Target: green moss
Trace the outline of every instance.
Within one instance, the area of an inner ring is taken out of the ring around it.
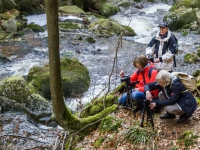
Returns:
[[[190,53],[187,53],[184,57],[184,62],[190,63],[194,63],[198,61],[198,57],[194,54]]]
[[[105,96],[99,97],[94,99],[83,108],[85,109],[81,112],[80,116],[81,118],[93,115],[103,110],[104,110],[104,105],[103,105],[105,102],[105,106],[106,108],[112,106],[112,105],[117,103],[118,101],[118,96],[116,96],[116,93],[123,92],[124,88],[124,84],[121,84],[115,89],[116,90],[109,93]]]
[[[121,127],[122,120],[118,120],[111,116],[108,116],[104,118],[101,122],[99,127],[100,133],[111,132],[117,132],[119,127]]]
[[[89,36],[86,38],[87,43],[88,42],[91,43],[95,43],[96,41],[93,37]]]
[[[186,30],[184,33],[183,31],[181,35],[184,36],[188,35],[188,32]]]
[[[19,76],[12,76],[14,77],[9,77],[4,79],[0,81],[0,96],[5,96],[5,97],[19,101],[26,101],[28,96],[31,94],[31,90],[30,89],[26,84],[25,79],[24,81],[23,77]]]
[[[80,29],[80,27],[78,26],[79,25],[71,22],[66,22],[64,23],[59,23],[59,27],[62,29]]]
[[[127,26],[123,26],[126,30],[127,31],[129,32],[125,35],[127,35],[128,34],[132,36],[135,36],[137,34],[135,32],[131,27]]]
[[[197,77],[200,75],[200,70],[195,70],[192,74],[192,76]]]
[[[42,29],[44,28],[39,25],[32,23],[30,23],[30,24],[26,26],[29,28],[34,32],[44,32],[46,30]]]
[[[89,25],[89,31],[90,31],[94,32],[97,36],[102,37],[107,37],[105,38],[112,36],[116,34],[119,35],[124,28],[117,22],[115,20],[109,19],[100,19],[94,22]]]
[[[9,15],[5,13],[1,13],[0,16],[1,19],[3,20],[7,20],[11,17]]]
[[[184,25],[179,29],[188,29],[190,26],[190,24],[186,24]]]
[[[118,12],[118,9],[116,5],[109,3],[105,3],[101,6],[100,10],[101,14],[108,17],[109,16],[110,16]]]
[[[65,12],[65,13],[74,14],[78,14],[83,13],[84,15],[84,11],[80,8],[75,5],[71,6],[63,6],[59,7],[59,10]]]

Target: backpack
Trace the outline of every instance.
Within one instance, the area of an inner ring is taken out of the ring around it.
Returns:
[[[178,52],[178,49],[179,45],[178,44],[178,40],[174,33],[171,33],[171,36],[175,39],[176,45],[174,46],[176,46],[175,50],[175,54],[179,53]]]
[[[174,33],[171,33],[171,38],[172,36],[175,40],[175,45],[176,43],[175,48],[174,54],[178,54],[176,53],[178,53],[178,49],[179,45],[178,44],[178,40]],[[174,67],[178,66],[176,64],[176,60],[175,55],[174,55],[173,60],[174,58]],[[167,44],[168,46],[168,41]]]
[[[197,89],[195,87],[196,82],[196,78],[192,76],[187,74],[188,73],[178,72],[172,72],[173,75],[179,78],[181,82],[186,88],[188,90],[191,92]],[[185,92],[184,90],[182,93]]]

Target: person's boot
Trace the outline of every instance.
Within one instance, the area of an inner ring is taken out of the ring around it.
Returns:
[[[185,114],[181,115],[177,121],[177,123],[182,123],[187,121],[189,117],[184,113]]]
[[[136,106],[138,107],[134,110],[134,114],[135,113],[139,111],[140,114],[144,113],[143,112],[143,107],[140,107]]]
[[[175,119],[177,117],[173,114],[171,114],[167,112],[159,117],[161,118],[159,119]]]

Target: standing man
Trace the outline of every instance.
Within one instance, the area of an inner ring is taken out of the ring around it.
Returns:
[[[174,71],[173,70],[173,64],[175,60],[174,57],[176,46],[177,43],[176,42],[175,36],[173,36],[169,29],[169,24],[166,22],[160,22],[158,26],[160,30],[152,39],[148,45],[146,49],[146,54],[149,59],[152,58],[153,58],[154,64],[155,66],[158,71],[162,70],[166,70],[170,72]]]

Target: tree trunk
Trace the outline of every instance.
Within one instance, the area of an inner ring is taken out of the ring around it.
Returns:
[[[58,120],[62,120],[64,119],[63,115],[66,109],[65,104],[63,98],[62,88],[61,77],[60,61],[59,48],[59,38],[58,19],[58,15],[57,0],[46,0],[46,10],[47,20],[48,40],[49,56],[50,76],[50,85],[52,101],[53,106],[53,110],[55,114],[55,117],[58,122],[61,122]]]
[[[47,23],[48,39],[49,56],[50,76],[50,85],[52,101],[54,116],[58,124],[65,129],[69,131],[79,131],[83,133],[88,133],[93,130],[97,128],[97,126],[103,117],[107,116],[110,112],[114,111],[117,107],[116,105],[110,106],[112,107],[107,108],[101,112],[92,116],[90,116],[86,118],[79,118],[71,113],[69,109],[66,106],[64,102],[62,90],[61,73],[60,65],[59,44],[59,34],[58,21],[58,17],[57,0],[45,0],[46,6]]]

